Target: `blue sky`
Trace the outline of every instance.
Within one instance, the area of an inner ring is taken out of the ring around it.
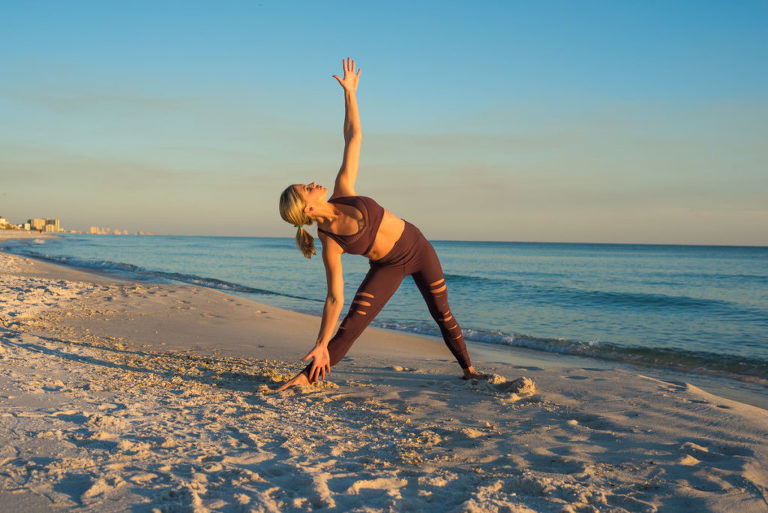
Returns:
[[[30,217],[58,217],[67,228],[84,229],[92,224],[173,234],[292,236],[292,231],[277,215],[277,197],[286,184],[314,180],[330,186],[341,159],[343,99],[332,74],[340,72],[341,57],[352,55],[363,69],[358,93],[364,134],[358,193],[369,195],[435,239],[734,244],[768,244],[768,66],[768,2],[374,2],[254,2],[21,2],[0,4],[0,202],[0,214],[18,222]]]

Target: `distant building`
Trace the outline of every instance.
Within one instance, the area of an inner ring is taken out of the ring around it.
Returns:
[[[128,230],[113,229],[108,226],[103,227],[97,226],[91,226],[87,233],[101,235],[128,235]]]
[[[59,219],[45,219],[36,218],[30,219],[27,222],[30,226],[32,230],[57,233],[62,231],[60,225]]]
[[[7,229],[10,223],[7,220],[7,219],[1,216],[0,217],[0,229]]]
[[[32,230],[41,231],[45,230],[46,220],[44,219],[34,218],[27,221],[30,225]]]

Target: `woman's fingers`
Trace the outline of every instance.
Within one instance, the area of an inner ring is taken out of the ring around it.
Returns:
[[[343,59],[343,69],[346,75],[347,73],[354,74],[355,72],[355,61],[350,57],[346,58],[348,59]]]
[[[319,373],[319,370],[317,366],[313,363],[312,367],[310,371],[310,382],[312,382],[316,381]]]
[[[315,381],[319,379],[326,380],[326,374],[330,374],[329,364],[323,364],[313,367],[314,375],[314,379],[311,381]]]
[[[326,349],[325,351],[318,347],[316,347],[305,356],[301,361],[306,361],[312,359],[309,375],[310,381],[313,382],[321,377],[325,380],[327,374],[330,374],[330,362]]]
[[[317,370],[316,375],[317,378],[322,378],[322,380],[326,380],[326,376],[330,371],[330,367],[329,362],[325,361],[320,361],[317,357],[312,364],[316,365],[315,369]]]

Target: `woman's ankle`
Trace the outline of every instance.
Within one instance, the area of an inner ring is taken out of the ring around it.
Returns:
[[[464,374],[463,379],[487,379],[489,375],[482,373],[478,372],[473,366],[466,367],[468,368],[463,368]]]

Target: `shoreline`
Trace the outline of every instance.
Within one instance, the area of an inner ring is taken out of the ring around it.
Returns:
[[[0,230],[0,240],[22,239],[33,238],[50,238],[55,237],[55,232],[42,232],[19,230]]]
[[[472,346],[469,353],[494,375],[490,382],[464,381],[443,342],[370,327],[353,347],[347,359],[333,369],[328,382],[278,394],[271,389],[298,369],[317,328],[317,318],[264,305],[214,290],[184,285],[115,281],[22,257],[0,253],[0,456],[4,471],[0,476],[0,507],[34,512],[78,510],[85,511],[323,511],[528,512],[768,511],[768,411],[711,394],[685,381],[658,378],[641,371],[568,359],[568,366],[523,357],[511,364]],[[513,385],[522,375],[535,380],[535,388]]]

